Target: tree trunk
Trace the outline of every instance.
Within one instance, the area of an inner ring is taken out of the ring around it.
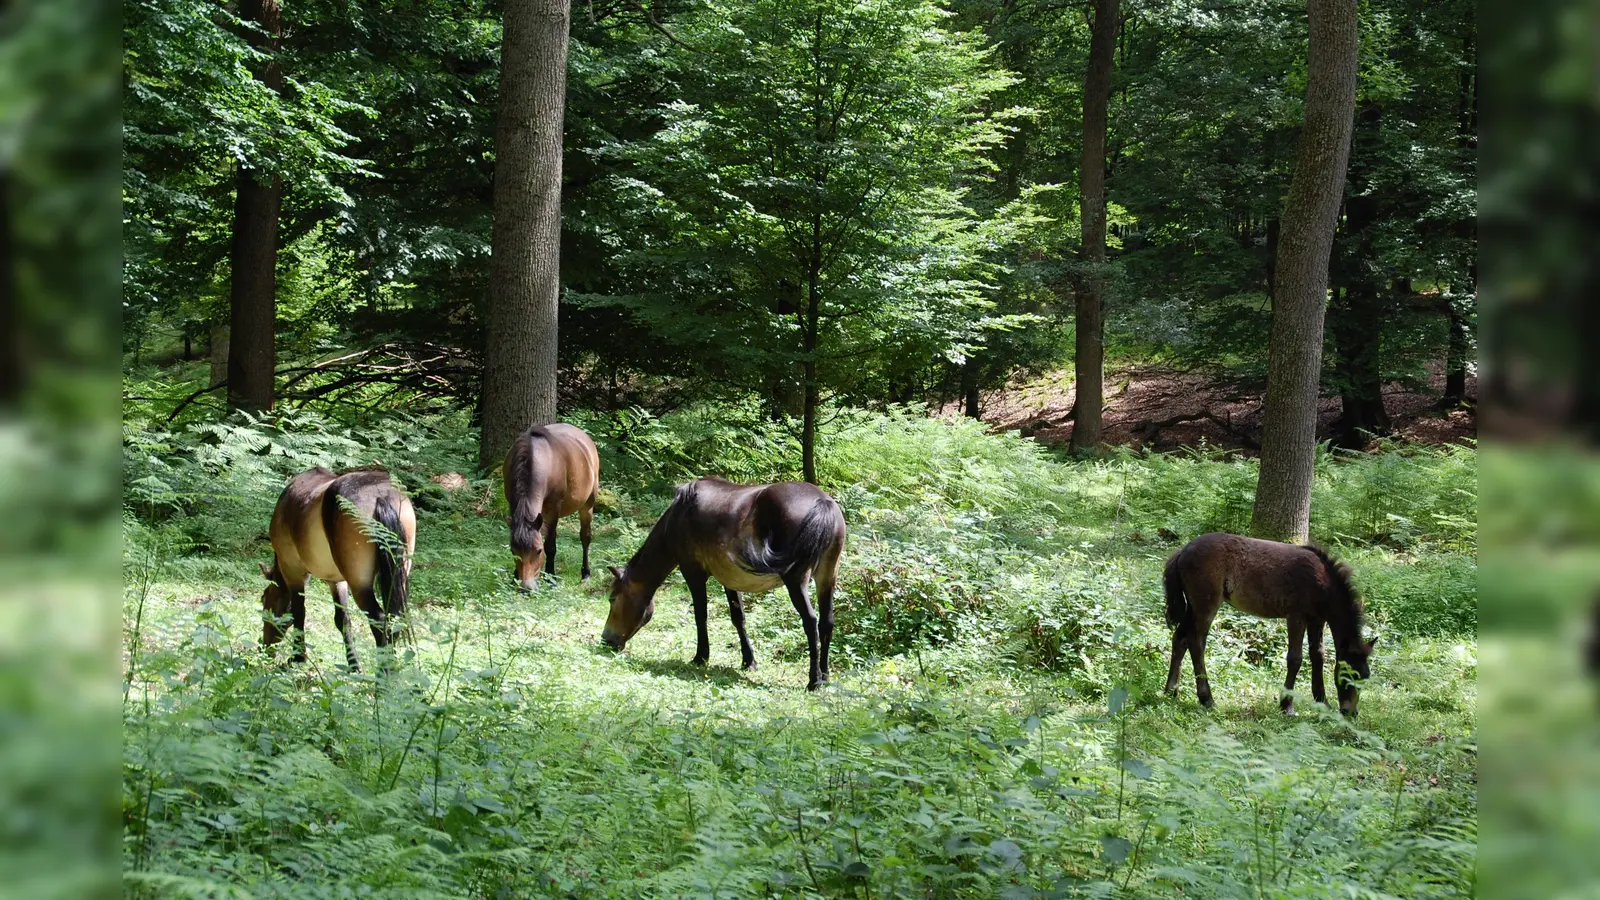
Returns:
[[[491,276],[482,390],[479,465],[485,472],[501,462],[514,438],[529,425],[554,421],[556,414],[562,156],[569,10],[566,0],[508,0],[505,4],[499,103],[497,113]]]
[[[1383,404],[1381,354],[1384,313],[1384,302],[1370,264],[1375,253],[1370,226],[1378,220],[1378,199],[1367,192],[1365,179],[1353,179],[1345,208],[1345,232],[1347,239],[1340,266],[1344,291],[1335,290],[1335,312],[1332,325],[1341,400],[1341,414],[1333,429],[1333,443],[1345,449],[1363,449],[1372,434],[1387,434],[1391,424]],[[1362,115],[1362,127],[1377,127],[1376,106]]]
[[[1119,17],[1119,0],[1096,0],[1083,102],[1083,145],[1080,188],[1082,246],[1080,258],[1083,269],[1076,292],[1075,384],[1076,414],[1070,448],[1075,452],[1094,452],[1100,447],[1103,398],[1103,301],[1105,284],[1107,120]]]
[[[802,365],[803,383],[802,466],[804,480],[812,484],[818,484],[816,461],[817,420],[820,393],[818,384],[817,357],[820,329],[820,296],[823,246],[821,214],[813,214],[811,256],[808,262],[807,298],[802,325],[804,355]]]
[[[280,176],[242,165],[236,176],[236,198],[231,247],[230,316],[227,395],[229,408],[256,411],[270,410],[274,402],[275,344],[275,287],[279,217],[283,190]],[[240,7],[241,17],[259,26],[261,33],[251,32],[249,42],[273,55],[278,50],[281,32],[279,0],[244,0]],[[257,77],[275,92],[283,90],[283,75],[276,60],[270,58]]]
[[[976,420],[980,418],[980,406],[979,373],[978,362],[974,356],[968,355],[962,367],[961,383],[964,400],[964,415]]]
[[[1447,299],[1445,305],[1449,328],[1446,368],[1446,385],[1440,406],[1449,409],[1461,406],[1466,398],[1467,356],[1469,347],[1466,321],[1454,304]]]
[[[1308,537],[1311,489],[1315,463],[1317,406],[1329,264],[1347,166],[1353,125],[1358,59],[1358,25],[1356,0],[1309,0],[1308,85],[1296,167],[1283,213],[1278,257],[1259,478],[1251,529],[1255,535],[1268,539],[1302,541]]]
[[[223,382],[228,376],[228,367],[230,336],[229,322],[220,318],[208,323],[208,345],[210,368],[210,377],[209,386],[214,387]]]
[[[11,173],[4,163],[0,161],[0,406],[9,407],[21,399],[25,383],[22,359],[21,319],[15,298],[15,249],[12,234],[10,195]]]

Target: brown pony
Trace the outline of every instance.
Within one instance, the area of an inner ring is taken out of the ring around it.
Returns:
[[[1376,639],[1363,640],[1363,605],[1352,585],[1348,568],[1318,548],[1212,532],[1193,539],[1167,561],[1164,574],[1166,621],[1175,629],[1166,691],[1174,694],[1179,686],[1182,657],[1186,648],[1192,657],[1198,701],[1207,708],[1213,705],[1204,663],[1205,643],[1213,620],[1224,599],[1238,610],[1260,617],[1287,619],[1288,636],[1287,675],[1281,706],[1285,714],[1293,714],[1292,691],[1302,659],[1301,649],[1304,636],[1310,635],[1313,696],[1317,702],[1326,703],[1323,675],[1324,654],[1323,629],[1326,624],[1333,634],[1336,663],[1335,678],[1341,712],[1353,716],[1357,713],[1359,682],[1370,677],[1369,658]]]
[[[359,669],[348,616],[351,592],[368,619],[378,648],[389,646],[394,635],[391,619],[405,613],[417,522],[412,505],[382,470],[358,470],[339,475],[319,466],[293,478],[281,494],[273,514],[269,533],[275,556],[272,568],[260,567],[271,583],[261,594],[264,613],[263,644],[270,647],[282,637],[281,617],[288,613],[296,630],[292,660],[305,661],[305,590],[310,576],[329,583],[335,599],[335,624],[343,637],[351,670]],[[371,522],[390,533],[373,540]]]
[[[747,634],[741,592],[765,592],[783,583],[802,621],[809,649],[809,691],[828,680],[835,580],[846,537],[846,522],[835,500],[811,484],[799,482],[746,486],[708,477],[679,487],[676,496],[625,568],[612,567],[611,606],[601,640],[618,651],[653,617],[655,592],[675,568],[681,569],[692,596],[697,628],[697,649],[692,663],[704,666],[710,656],[707,628],[707,579],[714,576],[726,591],[731,618],[739,638],[743,669],[753,670],[757,663]],[[806,587],[814,579],[820,608],[813,610]]]
[[[555,542],[557,519],[578,511],[580,518],[580,536],[583,552],[581,579],[587,579],[590,574],[589,554],[592,516],[598,485],[599,457],[592,439],[583,431],[571,425],[558,423],[532,426],[514,441],[505,463],[504,480],[506,498],[510,509],[510,546],[517,559],[513,575],[522,589],[532,591],[538,583],[539,568],[554,576],[556,555]]]

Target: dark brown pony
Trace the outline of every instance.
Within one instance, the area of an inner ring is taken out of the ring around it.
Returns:
[[[589,554],[592,516],[598,487],[599,457],[592,439],[583,431],[571,425],[558,423],[532,426],[514,441],[504,467],[505,494],[510,512],[510,546],[517,559],[513,576],[522,588],[529,591],[536,587],[540,568],[554,576],[556,555],[555,541],[557,520],[578,511],[580,518],[580,536],[583,552],[581,579],[587,579],[590,574]]]
[[[618,651],[653,617],[655,592],[675,568],[681,569],[692,596],[697,628],[697,647],[693,662],[702,665],[709,660],[707,581],[712,576],[724,587],[739,640],[743,669],[755,669],[757,660],[747,634],[741,592],[763,592],[783,583],[803,623],[810,656],[808,691],[828,680],[835,580],[846,537],[846,523],[837,502],[815,486],[799,482],[746,486],[708,477],[679,487],[676,496],[625,568],[612,567],[614,578],[602,641]],[[806,588],[814,579],[819,607],[813,610]]]
[[[1259,617],[1287,619],[1288,636],[1287,675],[1281,706],[1285,713],[1293,714],[1292,691],[1302,659],[1302,641],[1310,634],[1313,696],[1317,702],[1326,703],[1323,675],[1324,654],[1323,631],[1325,624],[1333,634],[1336,663],[1335,677],[1341,712],[1356,715],[1359,683],[1370,676],[1369,659],[1375,639],[1363,639],[1363,605],[1352,585],[1348,568],[1318,548],[1212,532],[1195,538],[1167,560],[1164,573],[1166,620],[1174,630],[1167,692],[1177,692],[1184,650],[1191,654],[1199,702],[1208,708],[1213,704],[1204,662],[1205,644],[1211,624],[1224,600],[1239,610]]]
[[[305,661],[305,592],[309,578],[315,576],[329,583],[335,599],[335,624],[343,637],[351,670],[359,668],[347,612],[351,595],[368,618],[377,647],[388,647],[394,635],[392,619],[405,613],[417,524],[412,504],[382,470],[358,470],[339,475],[319,466],[293,478],[281,494],[272,517],[269,533],[275,556],[273,566],[261,570],[271,583],[263,592],[263,644],[270,647],[282,637],[281,617],[289,613],[295,631],[293,662]],[[374,533],[379,527],[389,534]]]

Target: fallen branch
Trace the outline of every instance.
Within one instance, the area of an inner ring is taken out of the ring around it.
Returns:
[[[1190,422],[1207,421],[1215,424],[1248,449],[1260,451],[1260,442],[1229,420],[1207,411],[1203,410],[1195,413],[1180,415],[1161,420],[1146,420],[1136,428],[1145,442],[1154,442],[1162,429]]]

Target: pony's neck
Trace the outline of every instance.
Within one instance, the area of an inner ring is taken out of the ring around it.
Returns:
[[[1337,598],[1332,604],[1327,616],[1328,625],[1334,641],[1336,654],[1342,655],[1346,649],[1355,645],[1361,639],[1362,623],[1362,612],[1347,598]]]
[[[629,578],[638,581],[652,595],[679,564],[672,534],[675,530],[671,524],[677,510],[670,506],[653,527],[643,544],[629,561],[626,568]]]

